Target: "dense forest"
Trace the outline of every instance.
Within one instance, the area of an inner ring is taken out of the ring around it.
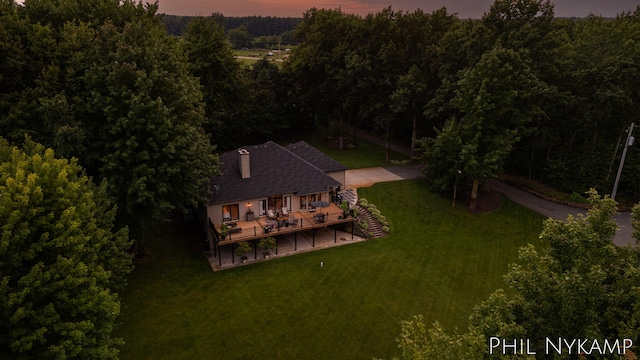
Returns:
[[[411,13],[395,11],[390,8],[363,18],[335,10],[309,10],[295,32],[300,44],[284,67],[285,76],[294,83],[296,105],[330,135],[344,135],[345,124],[375,130],[389,138],[411,143],[416,155],[428,163],[427,173],[434,190],[450,191],[461,169],[460,182],[476,185],[504,170],[581,194],[593,186],[603,193],[610,193],[628,128],[639,114],[640,10],[622,14],[611,20],[594,16],[582,19],[554,18],[553,5],[547,1],[517,1],[497,0],[481,20],[462,20],[442,9],[427,14],[419,10]],[[640,161],[636,148],[630,148],[619,192],[638,199],[640,177]]]

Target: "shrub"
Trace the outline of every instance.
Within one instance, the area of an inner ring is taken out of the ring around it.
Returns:
[[[251,251],[251,247],[250,244],[245,241],[238,243],[238,247],[235,249],[235,253],[238,257],[242,257],[243,256],[247,253]]]
[[[267,237],[262,239],[258,242],[258,247],[259,247],[265,250],[270,250],[268,249],[275,250],[277,247],[277,243],[274,237]]]
[[[363,220],[358,223],[358,225],[359,227],[366,231],[367,230],[369,229],[368,223],[364,220]]]

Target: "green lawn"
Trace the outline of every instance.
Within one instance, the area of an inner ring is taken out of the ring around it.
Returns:
[[[308,132],[301,136],[283,140],[278,142],[283,146],[303,140],[312,146],[321,151],[350,169],[367,168],[372,167],[391,166],[385,162],[386,158],[385,148],[358,138],[355,142],[355,147],[345,150],[341,150],[328,146],[319,133]],[[407,160],[410,156],[391,151],[391,160]],[[353,143],[352,139],[350,142]]]
[[[542,218],[528,210],[507,201],[500,210],[480,215],[471,215],[462,207],[452,208],[450,200],[430,193],[417,180],[381,184],[359,191],[361,196],[376,204],[392,223],[391,235],[380,239],[283,258],[220,272],[213,273],[202,255],[184,245],[183,239],[188,236],[183,229],[159,228],[153,246],[153,256],[135,269],[122,296],[125,307],[119,335],[126,341],[121,353],[121,359],[367,359],[398,355],[395,339],[399,333],[399,321],[423,313],[428,323],[437,320],[449,329],[453,326],[466,328],[467,318],[473,306],[503,285],[502,276],[507,270],[508,263],[515,261],[518,248],[527,243],[538,245]],[[319,261],[324,261],[325,267],[319,267]]]

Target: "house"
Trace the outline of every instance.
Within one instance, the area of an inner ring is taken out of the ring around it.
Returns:
[[[220,156],[220,166],[222,175],[211,179],[211,194],[206,209],[209,240],[212,249],[216,252],[226,245],[232,245],[242,241],[255,241],[266,236],[274,236],[308,230],[317,227],[353,221],[345,215],[335,202],[339,199],[340,188],[344,187],[346,167],[303,141],[284,147],[270,141],[263,144],[243,147]],[[230,228],[229,234],[221,234],[220,230],[223,224]]]

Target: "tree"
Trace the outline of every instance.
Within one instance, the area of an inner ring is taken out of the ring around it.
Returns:
[[[403,14],[398,17],[397,31],[395,42],[399,43],[398,50],[395,56],[396,67],[399,73],[390,101],[390,106],[397,117],[397,130],[403,137],[410,136],[412,156],[416,156],[416,141],[419,137],[418,133],[425,129],[429,131],[433,124],[433,119],[425,119],[424,110],[428,102],[434,98],[435,93],[442,83],[440,71],[444,65],[443,59],[439,56],[440,40],[457,22],[456,16],[447,13],[446,9],[442,8],[427,14],[419,10],[412,13]]]
[[[272,139],[282,132],[287,130],[291,126],[288,102],[288,90],[278,65],[266,58],[264,58],[255,62],[250,69],[243,70],[243,78],[247,86],[247,93],[244,97],[244,104],[238,112],[243,120],[242,124],[238,124],[234,136],[229,135],[238,143],[242,143],[248,135],[257,142],[264,140]]]
[[[87,98],[93,99],[90,105],[81,100],[79,104],[89,113],[83,119],[88,136],[86,163],[97,170],[101,178],[108,179],[110,192],[119,205],[119,213],[130,227],[139,242],[153,222],[163,220],[172,209],[194,206],[208,195],[209,178],[217,171],[217,157],[202,127],[204,122],[203,104],[196,79],[190,76],[177,44],[154,19],[143,18],[131,23],[121,32],[108,24],[103,25],[96,37],[96,49],[92,64],[82,77]]]
[[[241,25],[239,28],[232,29],[227,32],[227,36],[229,40],[232,44],[234,48],[239,49],[252,46],[253,38],[247,29],[245,25]]]
[[[243,257],[244,255],[252,250],[251,246],[248,242],[244,241],[237,244],[238,245],[234,252],[238,257]]]
[[[24,87],[5,118],[12,141],[17,142],[27,134],[67,157],[76,157],[89,175],[99,180],[108,179],[108,193],[117,204],[117,222],[119,226],[128,225],[137,242],[143,243],[145,231],[156,221],[164,220],[170,210],[195,205],[208,195],[208,180],[217,170],[217,159],[203,126],[205,118],[201,92],[197,80],[189,74],[184,56],[174,38],[168,35],[156,13],[157,5],[107,0],[92,2],[73,0],[56,0],[51,2],[34,0],[26,2],[23,14],[30,28],[24,41],[30,60]],[[106,10],[97,14],[91,13],[92,5]],[[47,10],[55,13],[49,20],[45,15]]]
[[[275,238],[271,237],[264,237],[266,238],[262,238],[258,243],[257,246],[267,251],[271,250],[275,250],[277,247],[277,242]]]
[[[568,217],[566,221],[546,219],[540,238],[550,246],[539,251],[530,245],[520,250],[520,264],[513,265],[505,278],[507,285],[517,291],[516,295],[507,296],[503,293],[496,293],[490,301],[481,304],[475,309],[471,319],[472,324],[487,336],[526,338],[542,341],[545,337],[575,339],[604,339],[637,338],[640,334],[640,324],[638,320],[637,306],[640,296],[637,290],[640,283],[639,249],[629,247],[618,247],[612,242],[617,226],[612,217],[616,211],[616,202],[609,198],[601,199],[593,189],[589,194],[592,207],[586,216]],[[636,211],[633,218],[639,218]],[[494,301],[500,297],[504,301]]]
[[[638,45],[640,38],[640,24],[630,18],[620,16],[613,20],[596,17],[591,17],[576,21],[570,29],[571,38],[566,47],[567,70],[562,75],[559,88],[572,95],[564,111],[565,121],[557,121],[548,132],[554,135],[549,144],[542,144],[540,158],[549,159],[550,166],[546,170],[565,167],[565,171],[545,171],[544,176],[557,185],[581,192],[593,186],[610,190],[615,176],[615,170],[620,153],[616,145],[624,135],[624,130],[636,119],[640,104],[637,100],[639,81],[637,61],[640,56]],[[627,194],[635,192],[638,180],[636,171],[631,179],[628,172],[622,180],[622,189],[635,189]],[[631,158],[628,165],[633,166],[637,159]]]
[[[289,60],[285,64],[285,73],[293,79],[292,87],[295,91],[296,104],[300,113],[306,114],[319,122],[324,136],[328,136],[331,121],[337,118],[340,124],[340,131],[343,120],[344,103],[348,101],[349,97],[341,91],[346,84],[351,84],[357,79],[344,77],[346,67],[345,62],[352,58],[349,53],[355,36],[364,37],[357,30],[362,19],[354,15],[346,14],[339,10],[330,10],[313,8],[305,12],[303,22],[296,28],[295,35],[300,44],[293,52]]]
[[[535,101],[545,90],[545,85],[539,81],[531,71],[527,61],[516,51],[497,46],[489,52],[483,55],[479,63],[472,69],[465,72],[458,84],[458,90],[452,103],[461,113],[461,118],[452,118],[435,139],[423,141],[422,145],[427,148],[422,159],[429,165],[425,170],[432,183],[440,186],[434,190],[443,190],[451,186],[452,175],[461,169],[463,180],[472,181],[471,203],[470,207],[474,209],[479,184],[497,175],[513,146],[525,130],[525,126],[540,110]]]
[[[512,264],[504,282],[514,291],[497,290],[485,301],[475,306],[469,318],[470,326],[466,333],[448,335],[437,323],[428,331],[420,316],[402,323],[402,332],[398,339],[399,346],[403,351],[403,359],[439,359],[454,353],[461,359],[487,358],[487,339],[494,336],[504,339],[530,339],[532,349],[542,356],[545,338],[614,340],[627,338],[635,340],[640,336],[640,261],[640,249],[636,247],[618,247],[612,242],[618,225],[611,218],[617,211],[615,201],[609,198],[601,198],[593,188],[589,193],[591,207],[586,216],[568,217],[565,221],[546,219],[540,236],[549,246],[537,250],[531,245],[520,248],[519,264]],[[634,237],[640,243],[640,203],[633,208],[632,223],[635,229]],[[506,355],[510,358],[530,359],[525,355]],[[497,353],[490,358],[506,358]]]
[[[456,360],[460,359],[471,360],[478,360],[483,359],[483,353],[486,348],[486,344],[482,335],[471,331],[463,334],[455,334],[451,335],[447,334],[439,323],[435,322],[432,328],[427,329],[422,315],[413,316],[412,320],[401,322],[401,335],[396,339],[398,346],[402,351],[401,360]]]
[[[241,80],[240,63],[236,61],[234,55],[225,35],[223,27],[212,17],[197,17],[189,23],[181,40],[181,46],[187,57],[189,74],[199,79],[205,106],[205,120],[204,127],[212,136],[211,142],[225,149],[237,146],[229,137],[233,137],[238,131],[242,131],[243,122],[238,119],[243,107],[245,98],[245,83]]]
[[[121,34],[107,24],[103,28],[104,41],[102,50],[107,54],[102,61],[96,60],[97,65],[87,72],[88,83],[87,88],[93,95],[93,102],[97,112],[94,117],[104,121],[90,123],[95,135],[90,152],[101,176],[109,180],[110,192],[117,200],[138,241],[152,222],[164,219],[169,211],[176,207],[194,206],[208,194],[209,178],[216,172],[217,158],[202,127],[204,122],[201,94],[198,90],[197,80],[189,76],[184,59],[180,55],[176,43],[159,28],[143,20],[130,24]]]
[[[123,340],[111,337],[115,322],[120,313],[120,303],[116,291],[124,286],[124,276],[131,270],[131,257],[125,251],[131,246],[127,229],[114,230],[115,207],[109,200],[106,182],[96,187],[84,173],[76,161],[56,158],[53,151],[28,140],[23,149],[10,146],[6,140],[0,138],[0,285],[0,357],[15,359],[54,358],[77,359],[117,359],[117,347]]]

